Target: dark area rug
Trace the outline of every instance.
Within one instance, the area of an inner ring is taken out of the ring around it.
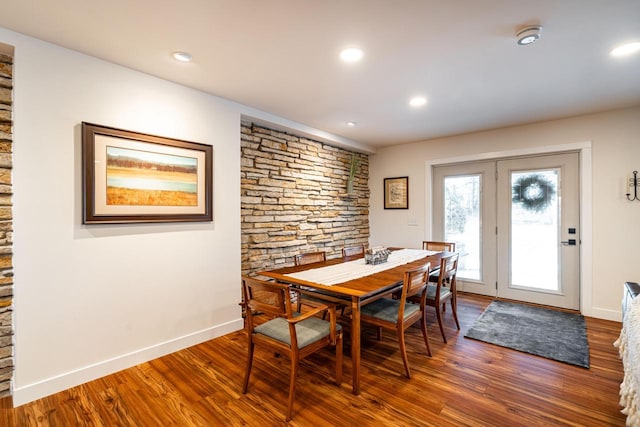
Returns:
[[[499,301],[493,301],[476,321],[466,334],[465,337],[474,339],[586,368],[589,368],[589,351],[584,318],[581,314],[568,313],[521,304]]]

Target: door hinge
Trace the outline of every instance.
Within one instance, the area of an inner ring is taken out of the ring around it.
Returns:
[[[498,288],[498,283],[496,280],[495,287],[496,285],[496,291]]]
[[[495,230],[495,234],[498,235],[498,227],[496,226]]]

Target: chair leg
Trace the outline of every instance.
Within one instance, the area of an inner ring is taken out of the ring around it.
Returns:
[[[423,311],[423,316],[421,320],[421,327],[423,336],[425,343],[428,356],[430,357],[432,356],[428,340],[427,330],[426,319],[426,312]]]
[[[377,327],[377,340],[380,341],[382,340],[382,327]]]
[[[336,341],[336,385],[340,386],[342,382],[343,370],[343,334],[341,330],[338,334]]]
[[[440,305],[438,303],[435,307],[437,320],[439,325],[440,330],[443,338],[444,343],[448,343],[444,332],[442,316],[440,309]]]
[[[400,349],[404,364],[406,377],[410,379],[411,378],[410,373],[406,348],[405,342],[404,331],[401,326],[397,329],[398,338]]]
[[[297,374],[298,366],[298,359],[297,354],[291,354],[291,366],[290,381],[289,394],[288,405],[286,415],[286,422],[291,420],[294,398],[295,392],[295,383]]]
[[[457,302],[455,298],[451,298],[452,313],[458,330],[460,330],[460,327],[457,315]]]
[[[242,392],[244,394],[246,393],[248,389],[248,385],[250,374],[252,368],[252,364],[254,349],[254,343],[250,340],[248,344],[248,351],[246,367],[245,375]]]

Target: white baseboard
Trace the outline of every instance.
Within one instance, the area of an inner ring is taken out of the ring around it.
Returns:
[[[588,310],[583,310],[583,315],[585,316],[592,317],[600,319],[615,321],[620,322],[622,321],[622,314],[621,310],[617,310],[605,309],[596,307],[592,307]]]
[[[142,349],[59,375],[31,384],[13,389],[13,405],[16,407],[38,399],[84,383],[163,356],[243,328],[243,319],[238,319],[233,321],[218,325]]]

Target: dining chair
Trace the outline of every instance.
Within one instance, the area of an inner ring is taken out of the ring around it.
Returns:
[[[329,305],[319,306],[303,313],[295,313],[292,308],[289,285],[243,277],[243,291],[246,310],[246,329],[248,341],[248,354],[242,392],[247,393],[255,345],[264,346],[278,354],[287,354],[291,360],[289,394],[286,415],[287,422],[291,419],[295,392],[295,385],[299,361],[327,346],[336,346],[336,384],[340,386],[342,379],[343,349],[343,335],[341,325],[337,324],[335,308]],[[254,314],[259,312],[271,319],[258,324],[254,320]],[[313,315],[325,310],[329,311],[329,321],[323,320]]]
[[[457,316],[457,301],[456,278],[459,254],[455,253],[441,257],[438,279],[436,284],[428,283],[426,287],[426,305],[434,307],[436,312],[436,316],[443,339],[444,343],[448,343],[444,332],[442,314],[441,306],[444,306],[447,301],[450,301],[453,315],[457,329],[461,330]],[[413,302],[418,302],[417,298],[414,296],[408,299]]]
[[[428,356],[431,356],[427,333],[425,311],[426,290],[425,286],[430,270],[430,263],[427,263],[418,268],[405,271],[401,294],[397,300],[383,297],[361,307],[361,322],[381,328],[396,331],[403,360],[406,377],[411,378],[404,335],[407,328],[419,320]],[[409,301],[410,297],[415,297],[418,302]]]
[[[423,250],[437,251],[444,252],[455,252],[456,243],[452,242],[426,241],[423,241],[422,248],[423,246]]]
[[[456,246],[455,242],[426,241],[423,241],[423,250],[437,251],[442,252],[455,252]],[[439,274],[439,266],[435,266],[432,270],[429,278],[429,282],[437,283]],[[445,305],[442,306],[443,312],[445,311]]]
[[[342,257],[345,258],[350,257],[357,258],[355,257],[360,258],[364,257],[365,249],[364,245],[358,245],[360,246],[344,247],[342,249]]]
[[[311,252],[299,254],[295,255],[294,262],[296,266],[305,265],[313,263],[326,261],[326,253],[323,251],[318,251],[316,252]]]
[[[317,251],[315,252],[310,252],[306,253],[298,254],[294,256],[294,262],[295,266],[299,266],[304,265],[320,262],[326,261],[326,253],[322,251]],[[299,289],[291,289],[294,295],[297,303],[297,311],[301,311],[301,306],[303,302],[303,298]],[[317,299],[310,295],[307,295],[306,300],[310,301],[312,306],[316,306],[318,301]],[[327,318],[326,317],[326,311],[323,315],[323,319]],[[309,290],[309,294],[313,291]]]
[[[292,288],[292,292],[297,303],[297,311],[301,311],[302,304],[309,305],[313,307],[330,303],[336,308],[340,309],[343,314],[346,306],[343,302],[337,300],[328,293],[302,286],[297,288]],[[299,254],[294,257],[294,262],[296,266],[306,265],[318,262],[322,262],[326,261],[326,253],[322,251],[315,252]],[[326,311],[322,313],[322,319],[326,319]]]

